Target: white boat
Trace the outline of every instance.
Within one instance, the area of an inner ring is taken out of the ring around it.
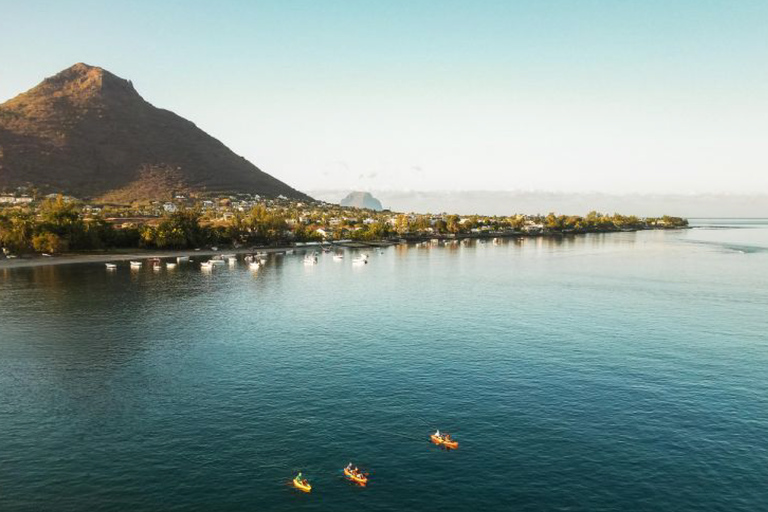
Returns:
[[[220,259],[213,259],[209,261],[215,266],[224,265],[226,262],[224,260]]]
[[[368,262],[368,255],[366,254],[362,254],[358,256],[356,256],[353,260],[353,264],[359,264],[357,265],[367,264]]]
[[[167,269],[175,269],[177,265],[177,263],[167,263],[166,266]]]
[[[187,262],[190,260],[189,256],[181,256],[176,258],[177,263]]]
[[[130,264],[131,268],[139,268],[142,266],[142,262],[138,261],[130,261]]]
[[[213,261],[209,260],[210,261],[202,262],[201,265],[201,269],[204,270],[212,270],[214,266],[214,265]]]
[[[227,262],[228,262],[230,266],[235,266],[237,263],[237,258],[233,256],[227,258]]]
[[[285,254],[294,254],[295,251],[292,249],[290,249],[285,251]]]
[[[309,254],[304,257],[304,264],[311,265],[317,264],[318,263],[318,259],[316,253],[311,253],[313,254]]]
[[[344,255],[340,253],[336,253],[338,254],[334,254],[333,257],[334,261],[342,261],[344,257]]]
[[[257,270],[260,268],[261,264],[257,261],[253,261],[249,263],[249,269],[252,270]]]
[[[112,263],[105,263],[107,270],[115,270],[117,269],[117,265]]]

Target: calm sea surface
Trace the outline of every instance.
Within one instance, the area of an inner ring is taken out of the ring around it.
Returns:
[[[253,274],[243,263],[204,274],[194,262],[174,271],[130,270],[125,262],[112,274],[101,264],[57,266],[0,271],[0,509],[4,511],[279,511],[285,510],[748,511],[768,510],[768,221],[697,220],[697,230],[626,233],[448,247],[394,247],[371,252],[369,265],[353,267],[351,250],[342,263],[322,254],[318,266],[304,266],[301,254],[270,257],[266,267]],[[348,484],[340,471],[350,461],[371,471],[371,483],[365,490]],[[434,428],[453,432],[461,449],[447,452],[427,443]],[[309,495],[287,486],[292,475],[301,469],[315,487]]]

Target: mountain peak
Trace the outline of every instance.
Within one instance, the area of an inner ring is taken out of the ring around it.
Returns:
[[[59,103],[64,100],[72,105],[86,105],[96,103],[120,101],[120,102],[141,100],[140,96],[136,91],[130,81],[121,78],[100,67],[89,65],[81,62],[75,64],[52,76],[45,79],[38,85],[32,89],[6,102],[3,106],[9,109],[19,109],[29,111],[30,107],[40,108],[55,102]]]
[[[46,79],[37,86],[0,105],[0,188],[34,185],[42,189],[82,197],[103,197],[107,195],[129,199],[168,198],[175,191],[206,193],[252,193],[272,197],[280,195],[304,199],[308,197],[262,171],[190,122],[169,111],[157,108],[142,99],[131,83],[102,68],[80,62]]]

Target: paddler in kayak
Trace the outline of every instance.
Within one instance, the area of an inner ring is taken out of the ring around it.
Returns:
[[[368,478],[360,471],[358,467],[353,467],[352,463],[350,462],[347,467],[344,468],[344,473],[347,478],[357,483],[362,486],[364,486],[367,484]]]
[[[297,476],[294,478],[293,483],[295,487],[305,492],[311,492],[311,486],[307,480],[303,476],[302,472],[299,472]]]
[[[431,439],[433,443],[444,446],[444,447],[453,449],[458,448],[458,442],[454,441],[450,434],[446,433],[441,433],[438,429],[435,433],[431,435]]]

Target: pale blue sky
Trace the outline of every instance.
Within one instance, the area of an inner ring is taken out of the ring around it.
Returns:
[[[266,171],[299,188],[443,189],[523,189],[618,192],[768,192],[768,0],[692,1],[372,1],[83,1],[0,1],[0,102],[77,61],[98,65],[131,80],[146,100],[190,119]]]

